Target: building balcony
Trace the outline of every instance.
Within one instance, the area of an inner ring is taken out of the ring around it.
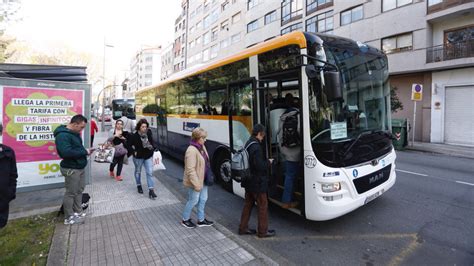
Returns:
[[[438,62],[456,59],[474,57],[474,40],[465,41],[456,43],[435,46],[427,48],[426,55],[426,63]]]

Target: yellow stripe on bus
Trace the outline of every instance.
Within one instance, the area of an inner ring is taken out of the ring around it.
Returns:
[[[195,119],[199,119],[214,120],[221,120],[225,121],[229,119],[227,115],[210,115],[188,114],[169,114],[165,116],[168,118]],[[248,130],[251,134],[253,128],[252,121],[252,117],[250,116],[232,116],[233,121],[237,121],[242,123]],[[157,115],[151,114],[142,114],[143,116],[150,117],[156,116]]]

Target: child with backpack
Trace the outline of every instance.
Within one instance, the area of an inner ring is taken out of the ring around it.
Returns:
[[[291,93],[285,94],[285,100],[287,108],[285,112],[281,116],[279,122],[278,138],[281,152],[285,160],[284,167],[285,165],[285,174],[284,189],[282,197],[283,208],[295,208],[298,204],[297,202],[293,202],[292,199],[294,179],[298,173],[301,153],[301,147],[299,115],[299,109],[295,107],[295,99]]]

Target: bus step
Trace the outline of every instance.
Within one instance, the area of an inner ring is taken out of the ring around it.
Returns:
[[[269,198],[269,201],[279,206],[280,207],[282,207],[283,203],[282,202],[272,198]],[[301,211],[299,209],[295,208],[289,208],[287,209],[299,215],[301,215]]]
[[[294,191],[293,194],[299,198],[300,198],[302,197],[302,193],[297,191]],[[282,190],[284,190],[284,186],[280,185],[277,185],[278,188]]]

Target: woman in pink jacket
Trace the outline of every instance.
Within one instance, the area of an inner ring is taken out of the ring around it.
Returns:
[[[195,128],[192,132],[190,144],[185,154],[183,184],[188,188],[188,200],[184,209],[181,224],[187,228],[195,228],[196,226],[190,218],[193,207],[197,204],[197,216],[198,214],[197,226],[201,227],[204,226],[212,226],[214,222],[205,219],[204,209],[208,196],[208,188],[204,183],[205,175],[212,175],[210,165],[208,154],[204,144],[208,133],[203,128]]]

